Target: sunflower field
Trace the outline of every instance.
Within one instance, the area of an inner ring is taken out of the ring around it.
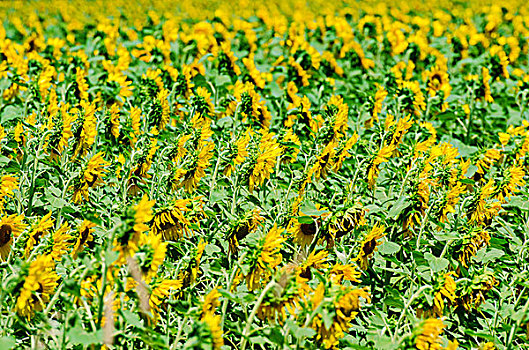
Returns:
[[[0,1],[0,39],[0,349],[529,349],[529,188],[526,183],[529,165],[529,6],[526,1],[352,1],[249,1],[67,0],[61,1]]]

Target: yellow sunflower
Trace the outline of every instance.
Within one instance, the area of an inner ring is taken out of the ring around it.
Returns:
[[[14,214],[9,216],[3,215],[0,220],[0,259],[6,260],[10,252],[14,239],[19,236],[23,232],[27,225],[23,223],[24,215],[18,215]]]
[[[385,236],[384,229],[385,231],[385,227],[376,223],[368,234],[366,235],[361,244],[360,250],[356,258],[359,265],[362,270],[366,270],[369,264],[369,259],[374,253],[377,249],[378,244],[379,245],[383,243],[377,240]]]
[[[249,273],[245,277],[247,286],[249,290],[254,290],[258,288],[270,278],[271,272],[276,266],[280,264],[282,260],[282,256],[280,252],[281,246],[285,239],[285,238],[281,236],[281,229],[274,225],[274,226],[263,239],[261,239],[260,245],[252,258],[251,265]]]
[[[93,242],[93,238],[92,234],[94,230],[95,224],[88,220],[84,220],[81,224],[78,230],[76,241],[72,250],[72,255],[73,253],[74,258],[77,258],[78,254],[84,250],[84,245],[89,242]]]
[[[47,233],[53,227],[54,223],[54,219],[51,218],[51,210],[48,214],[41,218],[41,219],[32,229],[29,234],[28,241],[27,239],[25,250],[25,257],[29,257],[33,249],[40,241],[41,237]]]
[[[55,266],[51,255],[39,255],[30,265],[28,275],[25,277],[24,282],[16,302],[16,310],[20,316],[26,317],[29,320],[35,311],[41,311],[49,300],[57,285],[57,281],[59,278],[55,271]]]

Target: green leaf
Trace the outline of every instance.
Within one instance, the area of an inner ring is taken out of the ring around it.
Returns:
[[[395,219],[396,219],[401,212],[410,205],[410,201],[409,203],[407,196],[402,196],[397,200],[391,208],[388,213],[388,217],[389,216]]]
[[[82,327],[76,326],[68,331],[67,335],[71,343],[75,345],[79,344],[85,346],[93,344],[100,344],[103,338],[102,329],[95,331],[97,332],[90,333],[86,332]]]
[[[379,252],[384,255],[390,255],[394,254],[400,250],[400,245],[396,243],[390,241],[386,241],[381,244],[378,249]]]
[[[428,262],[431,269],[434,273],[440,272],[441,271],[445,269],[449,265],[449,261],[447,259],[443,258],[439,258],[430,253],[425,253],[425,257]]]
[[[324,324],[325,328],[329,330],[333,323],[334,314],[330,313],[329,311],[324,309],[321,314]]]
[[[20,107],[10,105],[6,107],[5,107],[0,118],[0,122],[3,124],[9,121],[17,119],[22,116],[23,112],[22,108]]]
[[[222,86],[233,83],[232,82],[230,76],[226,75],[221,75],[216,78],[216,85],[218,86]]]
[[[297,219],[299,223],[304,224],[310,224],[314,222],[314,220],[309,216],[298,216]]]
[[[128,324],[132,325],[139,328],[143,327],[143,325],[140,319],[137,314],[129,310],[123,310],[123,315]]]
[[[321,211],[317,209],[314,203],[309,201],[305,201],[303,205],[300,210],[303,214],[311,216],[318,216],[323,214],[327,212],[328,211]]]
[[[0,337],[0,348],[2,349],[6,349],[6,350],[14,348],[16,344],[16,342],[15,338],[6,336],[2,337]]]

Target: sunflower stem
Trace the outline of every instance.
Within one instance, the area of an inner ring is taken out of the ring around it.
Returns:
[[[248,319],[242,335],[243,339],[242,340],[240,349],[245,350],[246,346],[249,336],[251,326],[259,308],[269,290],[273,288],[275,286],[276,282],[272,279],[266,286],[261,293]]]

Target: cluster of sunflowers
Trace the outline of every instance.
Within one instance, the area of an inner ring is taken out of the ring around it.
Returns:
[[[0,29],[0,349],[16,348],[297,349],[345,348],[366,349],[502,349],[529,348],[529,196],[525,178],[529,167],[529,10],[526,2],[378,1],[287,1],[261,3],[193,0],[180,3],[120,0],[113,2],[73,0],[57,6],[51,1],[1,2],[0,11],[6,19]]]

